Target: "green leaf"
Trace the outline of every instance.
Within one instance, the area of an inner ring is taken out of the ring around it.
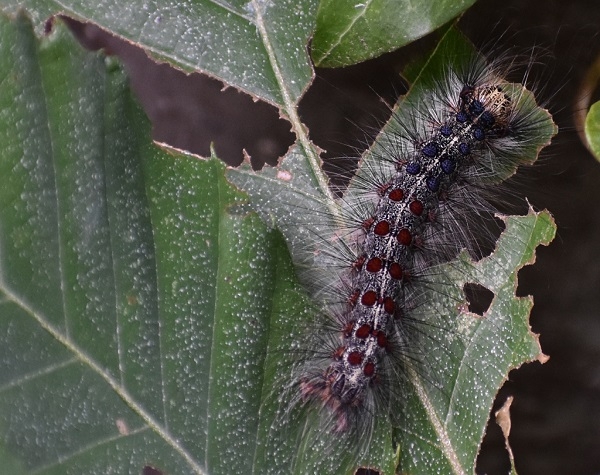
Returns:
[[[2,186],[0,192],[0,466],[13,468],[13,473],[59,474],[140,473],[146,464],[169,474],[267,473],[274,464],[269,456],[260,456],[275,406],[262,403],[263,393],[271,393],[274,375],[264,372],[271,339],[280,332],[282,307],[292,311],[304,301],[296,291],[287,248],[276,231],[268,231],[257,216],[245,207],[245,198],[224,180],[224,165],[216,159],[206,161],[152,145],[149,122],[131,96],[125,76],[115,61],[84,51],[59,22],[50,36],[38,41],[27,21],[21,16],[12,21],[0,15],[0,122]]]
[[[475,0],[422,0],[417,3],[407,0],[368,0],[361,2],[346,0],[323,0],[319,7],[316,29],[312,44],[312,56],[316,66],[327,67],[340,67],[354,64],[394,50],[428,34],[464,11],[473,4]]]
[[[140,46],[157,59],[166,61],[187,71],[203,72],[284,109],[284,113],[290,114],[290,104],[295,104],[311,80],[312,72],[306,46],[314,27],[317,0],[278,0],[273,2],[239,0],[226,2],[215,0],[198,0],[191,2],[175,2],[163,0],[100,0],[1,0],[0,5],[6,11],[13,12],[22,7],[34,16],[35,23],[43,24],[50,15],[64,14],[83,21],[90,21]]]
[[[585,134],[588,146],[590,150],[599,161],[600,159],[600,102],[595,102],[590,108],[586,117],[585,124]]]

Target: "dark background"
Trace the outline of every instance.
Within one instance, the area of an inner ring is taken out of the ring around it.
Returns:
[[[600,166],[581,144],[573,117],[576,99],[584,76],[600,53],[600,2],[596,0],[480,0],[460,20],[460,27],[474,43],[485,50],[526,54],[534,47],[539,47],[531,76],[539,95],[553,114],[561,130],[551,146],[546,148],[538,165],[520,176],[520,192],[538,209],[548,208],[554,215],[558,226],[557,239],[547,248],[538,248],[537,263],[520,271],[519,294],[533,294],[536,302],[531,318],[532,331],[539,333],[543,351],[552,357],[547,364],[532,363],[512,372],[498,397],[495,409],[510,395],[516,396],[511,411],[513,425],[510,438],[519,475],[600,474],[600,269],[598,248],[600,241],[600,201]],[[72,24],[84,43],[91,48],[103,47],[122,58],[131,77],[133,87],[153,123],[155,140],[207,156],[211,139],[220,157],[233,164],[241,163],[244,148],[257,168],[265,161],[273,164],[294,141],[287,122],[279,119],[277,110],[230,88],[221,93],[222,83],[198,74],[187,75],[149,60],[141,50],[111,37],[90,25]],[[389,104],[405,89],[398,72],[413,53],[426,49],[428,38],[410,47],[355,67],[317,71],[317,79],[302,101],[300,111],[314,142],[328,151],[324,158],[357,156],[368,134],[386,119]],[[507,474],[509,466],[503,440],[496,423],[490,423],[478,463],[477,474]]]

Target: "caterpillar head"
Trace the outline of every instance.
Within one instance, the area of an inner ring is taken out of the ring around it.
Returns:
[[[465,85],[460,93],[461,105],[461,110],[466,113],[478,124],[489,130],[494,130],[498,132],[506,131],[510,122],[513,112],[512,100],[500,84],[488,84],[480,86]]]

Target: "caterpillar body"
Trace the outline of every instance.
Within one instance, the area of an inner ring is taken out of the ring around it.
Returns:
[[[275,172],[263,171],[271,177],[266,184],[248,186],[247,175],[242,173],[233,181],[251,194],[255,207],[269,222],[273,217],[285,236],[299,275],[313,296],[316,318],[307,324],[309,335],[296,334],[291,355],[304,355],[293,363],[291,381],[282,364],[281,372],[287,380],[280,400],[285,421],[294,417],[311,421],[297,423],[301,453],[295,463],[313,467],[305,473],[328,473],[339,469],[333,467],[382,466],[368,461],[380,456],[373,444],[389,442],[389,432],[379,432],[379,421],[392,428],[403,426],[400,420],[411,374],[436,385],[436,372],[447,363],[430,359],[427,344],[446,345],[437,337],[427,336],[462,314],[460,297],[453,297],[453,311],[446,305],[440,310],[430,301],[434,283],[446,279],[436,274],[463,249],[477,249],[481,220],[473,215],[494,215],[494,207],[488,203],[488,189],[514,174],[518,166],[534,162],[541,148],[548,144],[556,130],[546,110],[539,108],[532,94],[521,84],[514,84],[503,79],[507,61],[491,62],[469,48],[456,53],[452,31],[431,57],[440,61],[425,76],[419,77],[362,160],[343,197],[333,206],[299,181],[311,175],[293,162],[300,154],[292,152]],[[327,447],[331,440],[336,447],[333,451],[351,460],[348,464],[320,463],[332,455]],[[460,457],[438,444],[455,472],[459,473]],[[483,431],[492,400],[477,421]],[[427,322],[422,316],[428,313],[450,313]],[[302,207],[292,201],[301,195]],[[273,187],[273,179],[280,181],[281,188]],[[398,443],[397,432],[391,438]]]
[[[357,259],[352,263],[349,287],[352,291],[345,308],[340,312],[341,336],[340,346],[335,350],[331,364],[322,372],[311,376],[302,383],[304,397],[320,400],[336,417],[336,430],[341,431],[347,428],[349,421],[348,411],[371,405],[369,392],[374,385],[385,384],[383,367],[387,354],[406,345],[402,324],[405,282],[415,274],[415,252],[440,204],[440,200],[458,186],[465,169],[477,161],[477,155],[494,140],[507,137],[511,126],[513,111],[510,98],[503,90],[501,85],[476,78],[460,81],[457,77],[456,86],[462,82],[456,105],[449,105],[440,123],[433,123],[431,134],[416,139],[414,151],[404,152],[390,158],[397,163],[398,172],[376,190],[381,197],[372,215],[364,220],[364,237],[357,250]]]

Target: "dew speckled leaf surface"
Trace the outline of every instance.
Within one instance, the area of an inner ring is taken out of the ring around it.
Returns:
[[[83,50],[58,21],[51,35],[39,41],[22,15],[13,20],[0,16],[0,141],[0,168],[4,183],[0,190],[0,465],[14,473],[58,474],[140,473],[146,464],[169,474],[201,474],[264,473],[269,458],[256,455],[264,448],[258,435],[272,424],[263,415],[274,411],[265,404],[259,413],[267,379],[264,374],[273,309],[292,306],[295,299],[280,300],[294,285],[287,250],[278,233],[267,231],[261,220],[244,205],[246,198],[224,181],[224,166],[216,159],[206,160],[163,149],[151,143],[149,123],[130,94],[124,74],[114,61]]]
[[[154,56],[186,70],[203,72],[267,101],[285,108],[297,101],[309,82],[312,74],[306,45],[314,27],[317,0],[234,0],[230,1],[202,0],[175,1],[171,0],[102,0],[98,1],[82,0],[1,0],[0,4],[8,12],[23,8],[33,15],[35,22],[41,24],[51,15],[61,13],[83,21],[90,21],[140,46]]]
[[[340,67],[355,64],[399,48],[433,31],[465,10],[473,4],[475,0],[422,0],[418,2],[407,0],[368,0],[364,1],[348,0],[323,0],[319,7],[316,29],[311,48],[313,59],[318,67]]]

